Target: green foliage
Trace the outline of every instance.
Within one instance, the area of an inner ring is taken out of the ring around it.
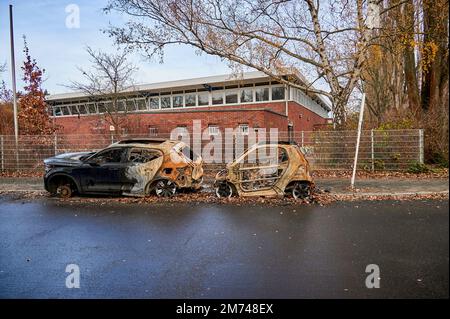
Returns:
[[[385,162],[382,160],[378,159],[374,161],[374,169],[377,170],[384,170],[385,168]]]
[[[429,157],[427,162],[431,164],[437,165],[440,168],[448,168],[449,166],[449,162],[447,158],[446,158],[444,154],[437,152],[434,153],[430,155],[432,156]]]
[[[429,167],[424,164],[417,162],[413,162],[408,168],[407,172],[410,173],[417,174],[428,173],[431,171]]]
[[[406,129],[412,129],[416,128],[416,124],[413,118],[402,118],[400,119],[396,119],[392,121],[386,122],[380,125],[380,126],[376,129],[381,131],[388,130],[392,130],[397,129],[395,130]]]

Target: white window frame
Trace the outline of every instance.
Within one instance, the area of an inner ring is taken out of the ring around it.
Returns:
[[[208,125],[208,135],[211,136],[216,136],[220,135],[220,127],[217,125]]]
[[[281,84],[282,85],[279,84],[275,85],[271,85],[270,91],[269,93],[271,102],[272,101],[284,101],[286,100],[286,96],[287,94],[285,86]],[[282,88],[284,92],[284,98],[282,99],[273,100],[272,94],[273,92],[274,87],[275,88]]]
[[[245,136],[249,135],[249,131],[250,129],[249,124],[239,124],[238,127],[238,133],[243,136]],[[245,128],[245,130],[242,129]]]
[[[161,102],[160,97],[159,95],[155,95],[153,96],[149,96],[148,99],[148,103],[147,107],[149,111],[152,111],[161,109]],[[152,108],[151,105],[151,100],[153,99],[157,99],[157,104],[158,104],[157,108]]]
[[[223,90],[217,90],[209,92],[210,94],[210,105],[213,106],[220,106],[225,105],[225,90],[221,89]],[[222,103],[218,104],[214,104],[213,101],[213,95],[215,95],[215,94],[219,95],[220,93],[222,97]]]
[[[151,137],[155,137],[158,136],[158,128],[155,126],[149,126],[149,134]],[[154,132],[151,131],[154,130]]]
[[[256,103],[260,103],[267,102],[271,101],[271,87],[270,85],[266,86],[268,85],[264,86],[255,86],[254,89],[254,102]],[[259,89],[268,89],[268,99],[266,100],[262,100],[258,101],[256,98],[256,91]]]

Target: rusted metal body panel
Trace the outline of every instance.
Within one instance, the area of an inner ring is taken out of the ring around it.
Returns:
[[[215,184],[216,190],[221,186],[230,185],[234,194],[241,196],[284,196],[287,190],[296,183],[303,183],[312,187],[313,181],[310,172],[310,166],[300,150],[296,145],[284,144],[266,144],[255,146],[245,152],[233,162],[227,165],[226,170],[220,171],[216,176]]]

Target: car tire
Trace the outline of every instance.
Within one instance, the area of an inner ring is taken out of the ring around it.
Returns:
[[[175,183],[169,180],[159,180],[161,181],[157,181],[154,187],[155,192],[158,197],[171,197],[175,195],[176,191],[177,188]]]
[[[72,196],[73,192],[73,191],[70,185],[68,184],[62,184],[58,186],[56,190],[56,195],[60,198],[69,198]]]
[[[311,184],[306,182],[297,182],[292,189],[292,195],[294,199],[297,199],[302,200],[307,198],[311,196],[312,192],[311,188]]]
[[[224,182],[226,183],[221,183],[215,187],[216,196],[220,198],[230,198],[233,194],[233,190],[232,186],[228,183]]]

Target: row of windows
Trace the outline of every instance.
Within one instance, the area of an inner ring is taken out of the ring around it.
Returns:
[[[220,128],[218,125],[208,125],[208,134],[212,136],[216,136],[220,134],[221,133]],[[240,124],[238,127],[238,134],[244,135],[248,135],[249,133],[249,125],[247,124]],[[157,137],[158,135],[158,128],[150,125],[149,130],[149,135],[153,137]],[[181,133],[186,130],[186,127],[182,126],[176,128]]]
[[[328,117],[328,115],[327,111],[323,108],[316,102],[314,100],[299,89],[293,87],[292,92],[292,99],[305,107],[310,110],[322,116],[323,117]]]
[[[53,115],[57,116],[87,114],[94,114],[119,111],[117,112],[134,112],[164,109],[173,109],[204,106],[224,105],[285,100],[286,95],[284,86],[280,85],[252,86],[241,87],[213,88],[210,91],[205,89],[178,91],[152,94],[147,98],[126,99],[118,101],[115,107],[111,101],[81,103],[65,105],[57,105],[53,106]]]

